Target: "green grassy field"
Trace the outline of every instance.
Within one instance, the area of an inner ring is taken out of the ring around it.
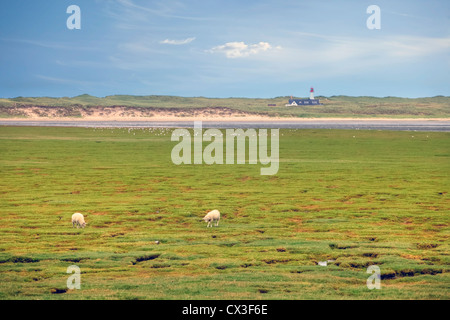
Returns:
[[[329,130],[280,130],[280,166],[277,176],[260,176],[260,165],[173,165],[170,156],[175,142],[170,141],[171,130],[0,127],[0,299],[450,299],[449,285],[450,133]],[[67,269],[72,264],[81,268],[81,290],[66,290]],[[368,290],[366,268],[377,264],[381,271],[381,290]],[[207,228],[201,217],[211,209],[219,209],[223,215],[219,228]],[[85,229],[72,229],[71,214],[82,211],[88,224]],[[331,260],[326,267],[317,264],[325,260]]]
[[[8,99],[0,99],[0,118],[20,117],[25,115],[21,109],[32,106],[49,107],[59,107],[58,116],[80,117],[81,111],[91,109],[100,106],[122,106],[160,110],[171,110],[188,114],[195,109],[213,108],[220,112],[220,108],[226,108],[234,111],[278,117],[343,117],[372,118],[380,117],[403,118],[450,118],[450,97],[442,96],[419,98],[384,97],[382,98],[365,96],[355,97],[346,96],[318,97],[324,105],[316,106],[285,107],[290,97],[286,96],[268,99],[254,98],[217,98],[195,97],[160,96],[156,95],[148,96],[115,95],[100,98],[85,94],[71,98],[67,97],[54,98],[48,97],[20,97]],[[46,110],[41,110],[40,116],[46,115]],[[268,106],[275,103],[276,107]]]

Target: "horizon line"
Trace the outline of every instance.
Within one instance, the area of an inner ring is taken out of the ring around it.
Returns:
[[[118,97],[122,96],[137,97],[164,97],[187,98],[193,98],[216,99],[255,99],[266,100],[289,97],[298,97],[300,96],[288,95],[269,97],[241,97],[237,96],[223,97],[192,96],[171,95],[165,94],[134,95],[132,94],[117,94],[102,96],[97,96],[85,93],[80,95],[72,96],[27,96],[5,97],[0,97],[0,99],[10,100],[13,99],[41,98],[58,99],[71,99],[78,98],[83,96],[87,96],[99,99],[104,99],[110,97]],[[316,95],[316,98],[348,97],[355,98],[367,97],[370,98],[380,98],[378,99],[387,98],[416,99],[443,97],[450,98],[450,95],[445,95],[441,94],[432,96],[408,97],[402,96],[390,96],[392,95],[384,96],[358,95],[356,96],[352,95],[338,94],[328,96],[324,95]],[[304,97],[308,98],[307,96]]]

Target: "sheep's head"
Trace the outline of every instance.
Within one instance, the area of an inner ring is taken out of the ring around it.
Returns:
[[[81,225],[82,229],[83,228],[88,224],[85,222],[83,222]]]
[[[206,222],[207,222],[211,221],[211,217],[207,216],[206,216],[202,219]]]

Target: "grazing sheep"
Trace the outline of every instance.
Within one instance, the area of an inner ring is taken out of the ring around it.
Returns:
[[[217,210],[213,210],[206,214],[206,215],[203,219],[206,223],[207,221],[207,227],[211,226],[212,228],[212,224],[215,220],[216,222],[215,226],[218,226],[220,218],[220,212]]]
[[[74,228],[76,224],[77,226],[77,228],[82,227],[83,229],[86,225],[86,221],[85,223],[84,216],[82,214],[77,212],[72,215],[72,224]]]

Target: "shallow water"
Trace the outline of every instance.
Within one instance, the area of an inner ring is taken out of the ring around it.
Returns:
[[[281,121],[277,120],[272,122],[264,121],[202,121],[202,128],[276,128],[299,129],[343,129],[366,130],[382,130],[405,131],[433,131],[450,132],[450,121],[430,120],[373,120],[369,121],[365,120],[331,120],[287,121]],[[4,121],[0,120],[0,126],[34,126],[57,127],[75,127],[98,128],[191,128],[195,125],[193,121],[32,121],[34,120],[26,121]]]

